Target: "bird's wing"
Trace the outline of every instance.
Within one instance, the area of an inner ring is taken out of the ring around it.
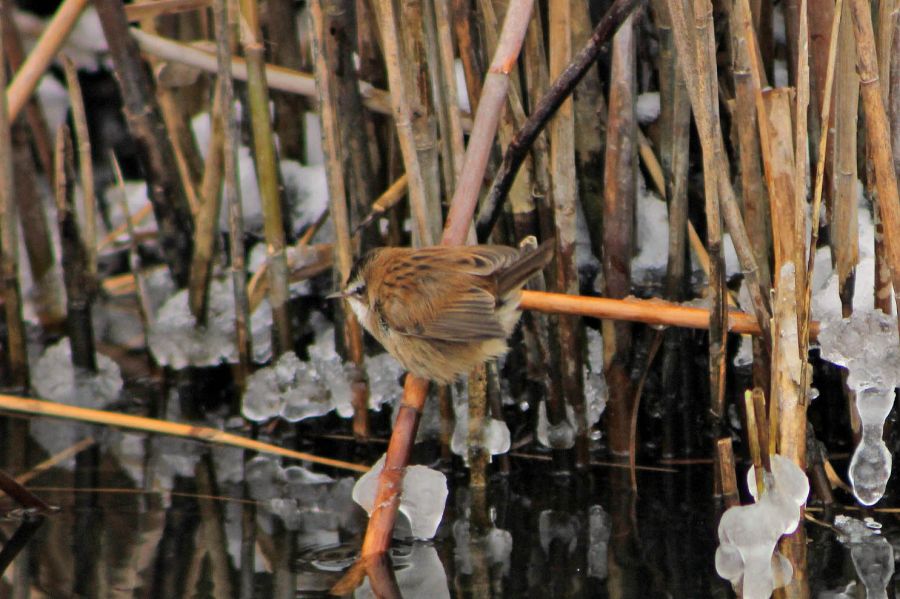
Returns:
[[[393,278],[402,280],[402,285],[384,286],[380,289],[381,305],[374,307],[386,324],[399,333],[419,337],[462,342],[506,337],[506,333],[496,316],[496,299],[489,290],[492,284],[491,277],[497,271],[516,261],[518,250],[501,246],[480,246],[476,247],[461,247],[449,253],[445,247],[440,251],[433,251],[429,248],[416,252],[409,261],[409,276]],[[410,297],[416,298],[417,304],[413,306],[407,305]]]

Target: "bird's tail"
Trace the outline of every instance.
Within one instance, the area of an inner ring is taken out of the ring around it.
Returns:
[[[538,247],[534,249],[524,249],[517,260],[508,267],[499,272],[497,282],[498,296],[501,297],[521,287],[535,274],[546,266],[553,257],[555,246],[555,239],[551,238],[545,241]]]

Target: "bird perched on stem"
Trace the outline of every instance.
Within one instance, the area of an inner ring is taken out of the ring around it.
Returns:
[[[553,255],[554,245],[552,239],[537,247],[536,240],[530,236],[517,248],[495,245],[459,246],[436,246],[417,249],[391,247],[372,250],[354,268],[344,289],[327,297],[345,299],[363,326],[408,370],[417,376],[443,384],[449,383],[488,359],[500,356],[508,350],[506,339],[512,332],[520,316],[518,308],[522,288],[529,279],[548,264]]]

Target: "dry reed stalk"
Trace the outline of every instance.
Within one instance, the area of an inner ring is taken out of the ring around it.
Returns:
[[[336,34],[343,28],[334,21],[341,18],[343,0],[316,0],[310,4],[315,44],[314,61],[319,89],[319,113],[322,125],[323,147],[326,158],[326,172],[331,203],[331,215],[335,230],[334,256],[342,282],[349,279],[353,263],[354,250],[350,232],[351,228],[345,180],[337,99],[340,49]],[[368,408],[368,386],[365,376],[363,330],[346,301],[341,303],[344,310],[343,335],[350,359],[355,366],[351,384],[353,392],[353,432],[358,439],[366,439],[369,435]]]
[[[238,162],[239,126],[234,114],[234,94],[231,63],[236,36],[236,26],[231,20],[226,0],[215,0],[213,7],[217,62],[217,77],[220,88],[219,99],[221,106],[219,112],[224,122],[222,152],[224,161],[223,168],[223,198],[227,205],[230,241],[230,262],[235,309],[235,343],[238,353],[238,365],[236,369],[236,383],[242,388],[251,369],[252,340],[249,329],[250,315],[247,287],[243,219],[238,172]]]
[[[235,447],[272,455],[276,455],[350,471],[363,473],[370,469],[366,466],[324,457],[280,447],[213,428],[93,409],[84,408],[37,399],[6,395],[0,395],[0,410],[17,413],[58,418],[170,436],[192,439],[201,442]]]
[[[894,90],[900,89],[900,10],[894,13],[892,18],[893,36],[890,58],[889,89]],[[895,171],[900,172],[900,92],[895,92],[890,95],[888,104],[892,135],[892,147],[894,154],[894,163]]]
[[[634,16],[626,18],[613,37],[606,147],[604,166],[603,241],[602,254],[605,289],[603,295],[615,299],[623,299],[631,294],[630,260],[634,253],[635,235],[634,225],[637,196],[636,179],[636,130],[637,124],[634,106],[636,91],[636,45]],[[611,451],[620,455],[630,454],[629,421],[633,412],[633,390],[626,386],[611,389],[605,422]],[[607,377],[611,368],[627,369],[632,345],[631,323],[624,321],[603,321],[604,353],[611,358],[607,365]],[[577,295],[577,290],[562,287],[563,292]],[[557,254],[572,263],[574,256]]]
[[[48,128],[41,104],[36,97],[32,96],[26,104],[26,117],[35,149],[43,172],[50,180],[51,187],[54,170],[53,149],[54,144]],[[3,29],[3,44],[2,49],[9,66],[11,72],[15,72],[20,69],[26,58],[24,49],[18,29],[12,14],[13,2],[2,2],[0,6],[0,25]],[[15,119],[10,120],[15,127]]]
[[[50,21],[44,29],[37,43],[7,86],[5,86],[8,115],[10,122],[14,121],[29,99],[41,78],[74,27],[89,0],[64,0]]]
[[[161,115],[173,148],[178,171],[192,214],[196,220],[202,201],[201,192],[198,188],[203,165],[193,134],[189,126],[187,117],[188,103],[184,101],[185,97],[176,89],[172,89],[163,83],[164,79],[159,75],[168,64],[151,55],[147,58],[151,68],[157,79],[156,93]],[[142,20],[142,29],[150,34],[157,34],[157,27],[153,18]]]
[[[579,296],[524,290],[520,307],[524,310],[533,310],[546,313],[565,313],[601,319],[628,320],[655,325],[666,325],[700,329],[708,328],[709,310],[702,308],[695,308],[658,300],[640,300],[636,299],[616,300],[599,297]],[[742,334],[761,335],[762,331],[754,315],[731,309],[728,313],[728,331]],[[814,339],[818,332],[818,322],[812,321],[809,335]]]
[[[295,3],[291,0],[269,0],[267,7],[267,30],[269,38],[272,62],[299,71],[304,69],[304,58],[300,48],[299,35],[295,10]],[[275,127],[278,132],[279,148],[283,157],[298,160],[304,158],[304,114],[307,109],[308,102],[292,94],[282,93],[272,93]]]
[[[128,252],[129,266],[135,282],[135,289],[138,300],[138,309],[144,337],[144,346],[147,347],[147,342],[150,322],[152,318],[152,310],[142,271],[139,253],[139,246],[131,220],[121,168],[112,150],[110,156],[117,187],[120,208],[125,219],[125,224],[128,237]]]
[[[716,444],[717,448],[717,459],[720,469],[719,477],[722,482],[722,493],[726,509],[735,506],[740,505],[740,500],[737,483],[736,474],[736,467],[731,437],[718,439]]]
[[[192,249],[192,217],[183,186],[177,175],[177,163],[173,149],[160,116],[151,81],[148,77],[134,41],[129,35],[122,4],[116,0],[97,0],[95,4],[110,50],[124,103],[123,111],[130,130],[140,149],[139,154],[158,225],[163,256],[171,271],[173,279],[180,288],[187,284],[189,259]]]
[[[60,277],[54,270],[56,261],[45,210],[38,192],[38,180],[31,148],[29,126],[21,119],[12,126],[12,153],[14,168],[14,199],[16,203],[34,288],[37,292],[35,306],[39,319],[45,326],[61,322],[65,319],[63,293]]]
[[[763,176],[761,168],[760,145],[755,104],[755,84],[752,78],[748,44],[741,34],[741,26],[736,14],[738,10],[732,10],[729,14],[736,107],[735,121],[738,133],[740,169],[744,214],[747,230],[762,279],[770,282],[769,257],[771,246],[769,232],[768,200],[763,184]]]
[[[104,236],[98,243],[98,251],[102,251],[115,243],[116,239],[127,233],[128,226],[135,227],[141,224],[146,218],[152,214],[152,203],[146,202],[132,217],[129,223],[123,223],[115,228]]]
[[[6,99],[5,95],[0,98],[0,277],[5,309],[7,361],[10,385],[23,391],[29,387],[27,341],[22,312],[22,297],[19,285],[18,234],[19,219],[15,200],[14,161],[11,130],[11,122],[8,116]],[[0,57],[0,89],[6,89],[6,66]],[[0,48],[4,47],[2,43],[6,33],[0,27]]]
[[[772,232],[774,243],[774,272],[779,272],[785,263],[790,262],[796,265],[802,256],[804,267],[795,269],[795,274],[800,282],[804,280],[805,266],[805,228],[797,229],[798,212],[805,209],[805,201],[802,207],[796,203],[795,190],[795,182],[796,172],[794,160],[795,156],[792,137],[791,102],[794,91],[788,87],[763,90],[762,95],[765,110],[761,115],[760,134],[768,137],[768,151],[764,158],[770,183],[769,192]],[[799,290],[796,283],[793,288]]]
[[[578,198],[586,217],[589,213],[593,216],[589,222],[589,233],[595,256],[602,256],[601,245],[603,194],[604,186],[603,181],[606,128],[606,107],[598,67],[589,70],[575,88],[574,94],[576,175],[578,183]],[[591,18],[589,12],[589,2],[571,2],[572,18],[572,45],[577,48],[583,47],[591,37]]]
[[[466,0],[451,0],[451,6],[450,13],[461,62],[471,111],[476,113],[482,92],[482,82],[485,74],[481,59],[481,54],[476,37],[472,35],[472,30],[470,2]]]
[[[852,311],[852,299],[854,294],[855,270],[859,260],[857,170],[857,133],[859,94],[859,76],[856,71],[856,50],[853,36],[849,2],[842,2],[838,35],[835,71],[835,102],[833,166],[833,181],[829,183],[833,188],[832,214],[830,226],[831,245],[835,270],[838,276],[838,289],[844,316],[849,316]],[[889,275],[885,282],[889,287]]]
[[[426,41],[422,2],[400,2],[397,16],[402,50],[398,54],[408,96],[413,139],[423,177],[425,196],[425,212],[431,240],[438,239],[442,228],[441,185],[437,124],[434,105],[429,93],[431,73],[439,70],[439,61],[433,38]]]
[[[82,233],[87,254],[86,258],[89,276],[97,277],[97,203],[94,184],[93,163],[91,153],[91,144],[88,132],[87,117],[82,93],[75,66],[67,56],[63,55],[62,59],[69,95],[75,137],[77,145],[79,172],[82,190],[84,214],[84,223]]]
[[[709,366],[711,412],[720,419],[724,409],[724,369],[725,343],[727,334],[724,292],[724,265],[722,259],[722,245],[719,194],[722,183],[716,180],[726,178],[728,171],[718,172],[725,159],[721,150],[721,131],[718,127],[717,92],[715,77],[715,63],[711,58],[712,49],[709,24],[711,7],[699,0],[692,5],[697,37],[692,36],[693,28],[689,28],[685,7],[681,0],[669,0],[668,4],[679,61],[690,96],[701,143],[704,179],[705,208],[707,223],[707,247],[710,257],[709,294],[712,307],[710,314]],[[735,238],[736,247],[740,242]]]
[[[221,504],[211,498],[219,495],[216,483],[211,457],[207,454],[198,461],[194,469],[195,479],[197,487],[202,534],[208,551],[213,595],[220,597],[234,597],[231,579],[231,564],[228,552],[228,539],[224,530],[224,515],[221,510]]]
[[[126,5],[125,10],[126,18],[132,22],[168,15],[208,8],[212,5],[212,0],[155,0],[151,2],[140,2]]]
[[[462,244],[467,238],[489,156],[503,105],[506,101],[510,73],[516,65],[515,61],[523,42],[532,10],[534,0],[519,0],[509,3],[494,56],[485,79],[465,157],[461,176],[450,205],[442,238],[443,244]]]
[[[71,347],[72,362],[75,366],[92,373],[97,369],[92,325],[91,310],[95,282],[87,270],[87,253],[77,220],[74,199],[74,171],[72,150],[68,127],[64,124],[57,130],[56,143],[56,188],[55,192],[57,219],[61,243],[61,259],[67,298],[67,330]]]
[[[309,249],[316,254],[314,259],[298,266],[289,259],[288,264],[290,282],[296,282],[313,277],[331,270],[334,265],[335,250],[333,244],[316,244]],[[249,313],[254,313],[266,295],[268,290],[267,265],[263,264],[253,275],[246,287],[249,300]],[[304,244],[301,240],[294,246],[298,248],[308,247],[308,243]]]
[[[430,225],[433,215],[427,214],[430,206],[428,187],[416,143],[416,132],[414,125],[413,107],[405,67],[408,64],[403,56],[404,51],[400,44],[397,17],[391,0],[381,0],[376,8],[382,43],[382,49],[387,69],[390,90],[391,106],[406,172],[408,176],[410,211],[413,222],[413,233],[414,243],[419,246],[432,245],[435,239]]]
[[[809,60],[810,94],[809,127],[812,134],[810,140],[810,160],[817,163],[820,151],[825,151],[829,158],[833,152],[833,140],[829,144],[829,150],[819,150],[819,133],[823,128],[822,114],[825,110],[824,101],[824,92],[829,48],[831,44],[831,34],[836,2],[825,0],[812,0],[807,3],[807,10],[809,29]],[[824,187],[826,205],[830,207],[831,185]],[[831,177],[831,164],[826,162],[826,176]],[[833,95],[830,110],[833,119]]]
[[[363,219],[359,223],[353,232],[355,234],[396,205],[406,195],[408,188],[408,178],[405,173],[399,177],[374,201],[370,207],[370,213]]]
[[[455,189],[462,167],[465,151],[464,136],[456,82],[455,56],[451,30],[450,0],[428,0],[425,4],[426,10],[434,23],[434,35],[428,34],[425,39],[436,38],[440,69],[434,69],[433,93],[436,100],[436,106],[443,106],[444,117],[441,121],[441,140],[444,145],[442,151],[443,161],[450,169],[452,177],[445,176],[449,197]]]
[[[796,276],[792,262],[788,261],[783,265],[776,285],[773,320],[773,334],[771,400],[773,410],[778,414],[776,451],[780,454],[792,460],[803,469],[806,465],[806,418],[807,396],[801,385],[803,355],[801,357],[797,319],[797,292],[795,288]]]
[[[884,228],[884,239],[886,247],[886,256],[895,290],[895,300],[898,318],[900,318],[900,267],[900,200],[890,141],[890,128],[880,90],[879,78],[870,8],[863,0],[849,0],[857,48],[857,68],[860,78],[860,91],[863,105],[868,142],[874,167],[879,212]]]
[[[222,150],[225,124],[222,117],[221,82],[217,82],[209,112],[211,129],[208,145],[207,157],[200,189],[200,202],[197,212],[194,245],[188,285],[188,305],[197,327],[205,327],[207,323],[210,284],[218,237],[224,158]]]
[[[273,315],[272,333],[274,353],[276,357],[293,348],[293,337],[289,309],[288,278],[285,251],[285,237],[278,178],[278,166],[269,114],[269,97],[263,60],[264,50],[257,4],[254,0],[241,0],[241,16],[247,26],[241,26],[241,40],[246,56],[248,72],[248,99],[260,193],[264,219],[269,281],[269,300]]]
[[[490,455],[485,446],[485,434],[489,416],[487,408],[488,383],[486,365],[482,364],[471,371],[468,376],[468,401],[467,462],[469,470],[469,487],[474,490],[484,490],[487,486],[487,470],[490,459]]]
[[[760,431],[766,427],[766,420],[758,421],[753,398],[753,393],[748,389],[744,394],[745,435],[750,459],[754,469],[757,491],[757,496],[761,497],[765,489],[763,461],[763,449],[768,453],[768,448],[760,445]]]

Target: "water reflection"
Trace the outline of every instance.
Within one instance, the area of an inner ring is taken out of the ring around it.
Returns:
[[[632,490],[627,469],[601,468],[570,478],[554,476],[544,461],[513,457],[510,477],[492,479],[487,489],[470,489],[463,478],[450,476],[448,505],[433,542],[397,542],[385,560],[357,565],[357,554],[365,524],[365,513],[349,499],[356,478],[338,470],[306,469],[299,464],[191,442],[41,420],[42,438],[55,429],[59,438],[81,443],[58,456],[53,467],[30,474],[29,489],[60,510],[40,525],[7,496],[0,503],[0,510],[21,516],[0,524],[8,548],[25,547],[0,580],[0,597],[308,597],[323,596],[352,570],[356,573],[345,597],[619,597],[732,597],[728,583],[715,575],[713,559],[719,510],[711,495],[712,483],[709,466],[678,467],[671,472],[640,472],[637,492]],[[894,572],[891,540],[899,536],[887,527],[872,538],[856,535],[844,550],[832,528],[811,527],[809,597],[847,597],[849,585],[883,597]],[[7,422],[6,469],[20,475],[49,455],[23,427],[23,419]]]

